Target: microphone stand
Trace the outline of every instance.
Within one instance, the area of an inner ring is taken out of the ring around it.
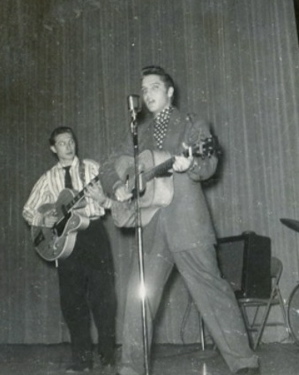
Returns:
[[[137,242],[138,250],[139,272],[140,283],[141,305],[143,335],[144,362],[145,368],[145,375],[149,375],[149,359],[148,336],[147,317],[146,296],[145,283],[144,260],[142,229],[141,217],[140,208],[140,202],[141,180],[139,175],[138,158],[139,153],[138,140],[137,121],[136,119],[137,115],[135,109],[131,109],[131,124],[130,126],[133,140],[134,152],[134,160],[135,182],[135,192],[136,196],[135,203],[135,233]]]

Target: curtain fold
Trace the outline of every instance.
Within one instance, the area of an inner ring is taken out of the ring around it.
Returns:
[[[248,229],[271,238],[273,254],[282,260],[284,267],[281,283],[283,296],[286,300],[298,280],[298,233],[283,226],[279,220],[282,216],[299,220],[298,127],[298,43],[293,2],[289,0],[223,0],[87,0],[15,1],[3,0],[0,17],[2,47],[0,51],[2,89],[0,95],[2,182],[0,188],[2,203],[0,210],[1,221],[0,304],[1,330],[0,343],[54,343],[69,340],[60,312],[57,277],[57,271],[53,265],[44,263],[34,252],[29,231],[21,215],[22,208],[35,181],[54,161],[48,149],[47,140],[51,131],[58,125],[72,126],[78,136],[80,156],[104,162],[118,145],[130,122],[126,99],[129,94],[139,93],[139,72],[143,66],[157,64],[165,67],[174,78],[178,88],[178,103],[181,110],[195,112],[209,121],[221,144],[222,154],[218,171],[205,188],[218,237],[237,235]],[[156,326],[156,342],[182,343],[182,324],[188,304],[188,295],[180,277],[174,273],[167,287]],[[121,342],[121,330],[127,278],[134,240],[133,234],[115,228],[109,215],[105,221],[110,234],[115,262],[118,300],[118,341]],[[198,317],[196,311],[192,309],[183,333],[185,342],[199,342]],[[276,327],[266,331],[265,340],[280,341],[285,340],[285,332]],[[272,319],[282,319],[277,311]]]

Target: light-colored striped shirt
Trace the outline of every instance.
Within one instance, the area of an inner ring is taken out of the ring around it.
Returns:
[[[28,199],[23,209],[23,216],[30,225],[40,225],[43,215],[38,210],[41,205],[48,203],[52,204],[56,202],[60,193],[64,188],[64,184],[65,172],[61,163],[59,162],[40,177],[34,186]],[[99,164],[91,159],[83,159],[84,169],[80,164],[78,157],[75,157],[71,165],[70,171],[73,187],[73,189],[79,192],[83,189],[84,185],[88,184],[92,179],[98,175],[99,171]],[[96,219],[105,214],[105,209],[92,199],[88,197],[85,197],[86,204],[85,213],[90,219]],[[80,170],[84,171],[84,177],[85,181],[83,183],[80,177]]]

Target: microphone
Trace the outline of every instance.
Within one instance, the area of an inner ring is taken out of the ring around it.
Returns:
[[[139,95],[132,94],[127,97],[128,107],[129,111],[131,112],[134,117],[134,119],[136,118],[136,114],[140,109],[139,99]]]
[[[139,102],[139,96],[134,94],[127,96],[128,108],[131,114],[131,122],[130,126],[132,134],[135,134],[137,130],[137,120],[136,122],[137,117],[137,113],[140,109]]]

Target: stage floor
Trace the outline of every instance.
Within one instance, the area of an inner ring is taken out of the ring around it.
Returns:
[[[151,368],[150,375],[231,375],[221,356],[212,348],[202,352],[200,345],[158,345],[154,347],[151,363]],[[61,375],[65,374],[64,370],[68,364],[70,356],[70,349],[68,344],[47,346],[39,345],[0,345],[0,375],[50,375],[54,374]],[[292,344],[273,344],[263,344],[258,348],[257,353],[260,357],[261,363],[262,375],[299,375],[299,346]],[[117,367],[112,369],[102,369],[99,362],[96,359],[94,369],[89,373],[92,375],[110,375],[115,374]]]

